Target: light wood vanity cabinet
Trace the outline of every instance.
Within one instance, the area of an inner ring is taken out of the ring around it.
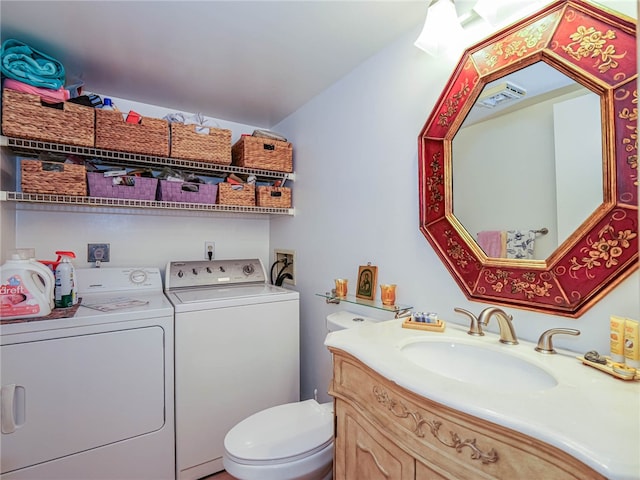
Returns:
[[[358,480],[509,479],[605,479],[600,474],[568,454],[552,446],[528,436],[501,426],[463,413],[415,394],[386,379],[350,355],[331,347],[334,363],[333,379],[329,393],[336,398],[335,480]]]

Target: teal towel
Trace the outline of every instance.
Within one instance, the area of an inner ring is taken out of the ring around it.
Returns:
[[[55,59],[26,45],[18,40],[9,39],[2,43],[1,51],[1,73],[7,77],[38,87],[50,88],[56,90],[64,86],[65,76],[65,71],[63,65]]]

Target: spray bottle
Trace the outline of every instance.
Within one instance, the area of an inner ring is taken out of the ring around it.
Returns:
[[[75,283],[75,271],[70,259],[76,257],[74,253],[69,251],[55,251],[58,256],[56,261],[55,276],[55,304],[56,308],[66,308],[77,304],[77,291]]]

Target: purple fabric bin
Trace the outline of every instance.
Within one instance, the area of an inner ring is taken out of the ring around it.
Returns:
[[[88,182],[89,196],[94,197],[99,197],[144,200],[155,200],[158,180],[154,178],[131,176],[104,177],[103,173],[87,172]]]
[[[191,203],[216,204],[217,188],[217,184],[205,184],[160,180],[160,187],[158,193],[158,200],[162,201]]]

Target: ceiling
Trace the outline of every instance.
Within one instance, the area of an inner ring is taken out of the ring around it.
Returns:
[[[428,0],[401,1],[331,0],[299,1],[55,1],[1,0],[0,11],[2,40],[15,38],[59,60],[66,68],[68,85],[78,78],[85,82],[85,90],[167,107],[176,111],[201,112],[208,116],[267,128],[273,126],[400,36],[423,25]],[[475,0],[464,0],[457,3],[458,10],[470,10]]]

